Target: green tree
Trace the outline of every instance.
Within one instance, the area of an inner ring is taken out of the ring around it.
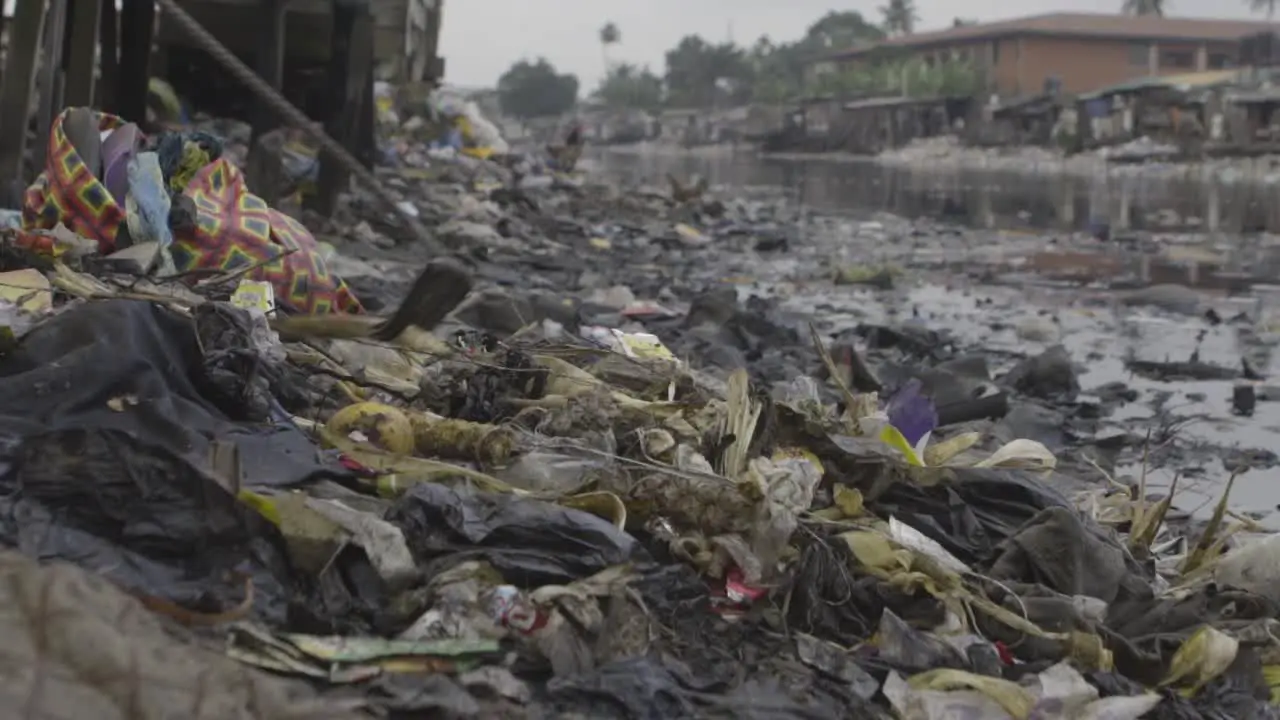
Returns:
[[[913,0],[888,0],[887,4],[879,8],[882,18],[882,24],[885,31],[892,35],[908,35],[912,33],[919,18],[918,11]]]
[[[670,102],[676,106],[707,107],[719,101],[740,102],[750,96],[750,82],[755,74],[744,50],[731,43],[710,44],[699,36],[686,36],[671,50],[666,53],[666,83]]]
[[[607,107],[618,109],[630,109],[655,110],[663,104],[663,80],[646,68],[641,68],[625,62],[612,66],[593,95]]]
[[[829,12],[808,27],[804,36],[795,42],[774,44],[767,38],[759,39],[749,54],[754,73],[752,96],[757,101],[773,103],[796,99],[811,89],[806,87],[806,71],[815,58],[861,44],[878,42],[886,37],[884,31],[870,22],[858,11],[840,12]]]
[[[1250,6],[1252,11],[1257,12],[1265,12],[1268,20],[1272,19],[1275,13],[1277,5],[1277,0],[1250,0]]]
[[[787,99],[792,92],[794,83],[791,79],[785,59],[793,44],[788,43],[776,46],[767,36],[761,36],[752,46],[746,55],[751,72],[751,96],[754,101],[773,103],[781,102]]]
[[[578,78],[571,74],[561,74],[543,57],[533,62],[520,61],[511,66],[499,79],[497,86],[499,103],[504,113],[523,120],[560,115],[572,109],[576,102],[579,86]]]
[[[788,86],[792,91],[798,91],[803,82],[804,72],[812,54],[802,48],[802,42],[774,44],[766,37],[761,37],[753,46],[748,56],[753,78],[753,93],[759,100],[761,95],[768,95],[768,101],[781,100],[786,95]]]
[[[957,97],[972,96],[981,89],[983,75],[974,63],[962,59],[928,65],[918,59],[882,61],[873,65],[848,69],[821,77],[816,91],[841,95],[933,97],[946,96]]]
[[[1143,16],[1165,16],[1167,9],[1167,5],[1166,0],[1124,0],[1122,7],[1122,13],[1130,15]],[[1266,3],[1274,0],[1262,0]],[[1250,0],[1255,3],[1259,0]]]
[[[621,42],[621,34],[619,28],[612,22],[607,22],[599,31],[599,40],[601,44],[605,70],[608,72],[610,66],[609,51],[610,47]]]
[[[759,69],[768,63],[774,54],[778,49],[767,35],[762,35],[752,46],[748,53],[749,59],[754,68]]]
[[[971,26],[978,24],[976,20],[958,17],[954,17],[952,23],[952,27],[955,28]]]
[[[880,41],[886,36],[882,29],[867,21],[863,15],[856,11],[829,12],[810,26],[801,42],[811,51],[845,49],[861,43]]]

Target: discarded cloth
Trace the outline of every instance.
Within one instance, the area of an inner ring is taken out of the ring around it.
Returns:
[[[369,716],[357,711],[362,702],[319,696],[314,690],[243,665],[168,633],[163,622],[135,600],[99,577],[64,563],[43,565],[12,551],[0,553],[0,703],[29,718],[97,718],[101,720],[156,720],[179,717],[195,720],[347,720]]]
[[[197,170],[181,192],[195,202],[196,222],[175,228],[173,255],[178,272],[200,269],[235,270],[258,265],[247,277],[271,282],[280,307],[300,313],[361,312],[361,305],[344,282],[331,273],[312,235],[299,222],[272,208],[249,191],[239,170],[224,158],[210,156],[208,164]],[[72,110],[67,109],[55,119],[49,135],[45,169],[25,193],[23,203],[23,230],[51,230],[61,223],[80,236],[94,240],[104,255],[116,250],[117,235],[125,219],[125,210],[82,158],[64,128],[64,121]],[[105,113],[95,113],[100,131],[112,131],[125,125],[122,119]]]

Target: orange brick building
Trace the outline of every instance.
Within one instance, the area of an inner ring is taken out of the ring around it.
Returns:
[[[1135,78],[1229,68],[1235,66],[1241,37],[1278,29],[1280,25],[1268,22],[1071,13],[1056,13],[898,37],[841,52],[824,60],[814,71],[829,71],[848,63],[874,62],[893,49],[932,62],[950,58],[971,60],[984,70],[990,90],[1006,97],[1042,93],[1047,81],[1055,78],[1066,93],[1082,93]]]

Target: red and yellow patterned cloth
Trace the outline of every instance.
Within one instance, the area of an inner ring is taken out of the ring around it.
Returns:
[[[249,192],[239,169],[221,158],[198,170],[182,192],[193,200],[198,215],[194,229],[176,233],[172,253],[177,270],[212,269],[231,271],[265,262],[247,276],[272,283],[278,307],[295,313],[318,314],[333,312],[362,312],[361,305],[344,282],[330,272],[313,236],[296,220],[269,207],[261,198]],[[94,240],[103,254],[113,253],[118,229],[125,219],[125,210],[85,165],[63,129],[66,110],[52,123],[45,169],[25,193],[22,212],[24,230],[51,230],[61,223],[79,235]],[[124,123],[119,117],[97,112],[100,130],[114,129]]]

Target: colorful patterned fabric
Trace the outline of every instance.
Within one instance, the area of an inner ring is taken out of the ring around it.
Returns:
[[[78,235],[96,241],[103,254],[112,252],[117,231],[125,219],[124,208],[116,203],[105,187],[86,166],[65,134],[63,126],[67,110],[54,120],[48,142],[45,169],[25,192],[22,211],[24,229],[53,229],[60,222]],[[124,123],[117,116],[98,114],[100,130],[113,129]]]
[[[246,277],[272,283],[279,308],[298,313],[362,312],[361,305],[344,282],[329,271],[313,236],[297,221],[273,209],[246,188],[241,171],[221,158],[196,171],[183,192],[194,201],[197,217],[194,229],[176,233],[172,254],[178,271],[213,269],[228,271],[261,264]],[[113,252],[117,233],[125,217],[124,210],[84,164],[62,128],[65,111],[54,122],[50,132],[46,168],[24,194],[23,227],[27,230],[50,230],[60,223],[82,236],[96,241],[102,254]],[[124,123],[119,117],[98,113],[100,130],[114,129]]]

